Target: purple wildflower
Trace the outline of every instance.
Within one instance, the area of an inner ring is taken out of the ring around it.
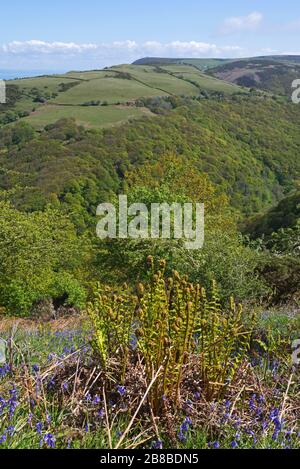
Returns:
[[[178,438],[181,442],[185,442],[187,439],[187,434],[189,430],[191,425],[192,425],[192,421],[190,417],[186,417],[186,418],[181,426],[178,434]]]
[[[56,445],[56,441],[55,437],[51,433],[47,433],[44,437],[43,440],[47,447],[54,449]]]
[[[11,420],[15,413],[16,409],[18,405],[17,397],[18,397],[17,391],[14,387],[13,389],[9,391],[10,395],[10,399],[8,401],[9,415],[9,419]]]
[[[153,449],[158,450],[162,450],[163,448],[163,442],[159,440],[153,443]]]
[[[93,405],[95,405],[95,406],[100,404],[101,402],[101,398],[97,395],[96,395],[93,400]]]
[[[121,397],[124,397],[126,393],[126,388],[123,386],[117,386],[117,391]]]
[[[40,422],[39,421],[36,425],[36,430],[38,434],[41,434],[43,429],[43,424]]]

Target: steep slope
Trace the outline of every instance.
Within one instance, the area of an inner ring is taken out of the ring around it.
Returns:
[[[245,226],[245,232],[249,233],[252,237],[257,238],[263,236],[268,236],[277,231],[283,228],[294,228],[300,220],[300,191],[298,191],[281,200],[278,204],[265,213],[255,217]]]
[[[225,100],[215,99],[202,99],[198,101],[176,98],[172,99],[173,109],[154,117],[145,117],[119,127],[91,131],[77,128],[74,121],[63,121],[48,127],[40,134],[18,126],[15,132],[11,126],[2,128],[0,138],[0,189],[11,191],[14,200],[29,209],[53,199],[60,201],[71,181],[80,193],[79,204],[84,203],[86,195],[93,193],[93,200],[99,202],[99,194],[105,194],[106,181],[113,179],[115,185],[124,181],[127,172],[136,166],[143,167],[146,161],[158,161],[169,153],[174,154],[191,161],[196,171],[207,173],[219,191],[227,194],[233,207],[248,215],[260,212],[273,205],[295,188],[300,177],[300,106],[277,102],[272,99],[239,95]],[[90,207],[90,201],[84,208]]]
[[[300,77],[300,61],[294,57],[278,58],[267,57],[267,58],[244,59],[239,61],[235,61],[231,63],[226,63],[210,69],[208,73],[215,77],[241,86],[245,86],[267,91],[277,94],[290,97],[292,93],[292,82]]]

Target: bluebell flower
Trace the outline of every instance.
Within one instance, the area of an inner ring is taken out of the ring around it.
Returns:
[[[192,419],[189,417],[188,416],[185,420],[185,421],[188,425],[192,425]]]
[[[48,390],[50,390],[54,388],[55,384],[55,376],[51,378],[47,385]]]
[[[186,417],[186,418],[181,426],[178,434],[178,438],[181,442],[185,442],[187,439],[187,434],[189,430],[191,425],[192,425],[192,421],[190,417]]]
[[[182,431],[181,430],[178,434],[178,440],[184,443],[186,442],[187,438],[185,434],[184,435]]]
[[[153,443],[152,447],[154,448],[152,449],[158,450],[162,450],[163,448],[163,442],[159,440],[157,442]]]
[[[266,429],[267,431],[268,426],[269,426],[267,422],[265,421],[263,421],[262,423],[262,427],[263,433]]]
[[[6,431],[9,436],[13,436],[13,435],[15,431],[15,427],[13,426],[9,426]]]
[[[41,434],[43,429],[43,425],[42,422],[38,422],[36,425],[36,430],[38,434]]]
[[[121,395],[119,396],[124,397],[126,393],[126,388],[123,386],[117,386],[117,392]]]
[[[7,403],[5,399],[4,398],[0,396],[0,415],[2,414],[3,410],[7,407]]]
[[[7,403],[9,410],[9,419],[11,420],[15,413],[18,403],[17,399],[18,395],[17,390],[14,388],[8,392],[10,393],[10,398]]]
[[[276,417],[273,421],[274,425],[275,425],[276,431],[281,431],[282,427],[282,425],[281,421],[277,418]]]
[[[270,420],[272,421],[279,416],[279,409],[277,408],[275,409],[273,409],[270,415]]]
[[[2,379],[7,376],[10,373],[11,369],[10,371],[10,366],[6,364],[7,365],[5,365],[1,367],[0,368],[0,379]]]
[[[101,402],[101,398],[97,395],[96,395],[93,400],[93,405],[99,405]]]
[[[44,436],[43,440],[47,447],[54,449],[56,445],[56,441],[55,437],[51,433],[48,433]]]
[[[28,425],[31,425],[32,421],[33,415],[32,413],[29,413],[27,421]]]
[[[68,382],[64,382],[66,383],[63,383],[63,389],[66,391],[68,391],[69,387],[69,383]]]
[[[256,403],[254,398],[253,396],[250,400],[249,405],[250,410],[255,411],[256,409]]]

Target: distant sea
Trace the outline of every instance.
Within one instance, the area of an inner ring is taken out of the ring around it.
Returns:
[[[49,70],[1,70],[0,68],[0,79],[5,80],[10,80],[20,78],[26,78],[44,75],[57,74],[65,73],[67,71]]]

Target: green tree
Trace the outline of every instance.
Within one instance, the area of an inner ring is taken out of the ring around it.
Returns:
[[[0,228],[0,305],[6,309],[8,313],[18,315],[25,315],[29,313],[33,303],[39,299],[51,297],[57,289],[58,275],[60,279],[63,272],[75,273],[79,267],[84,254],[84,250],[69,219],[56,210],[49,208],[44,212],[37,212],[29,214],[19,212],[8,203],[0,202],[1,223]]]

